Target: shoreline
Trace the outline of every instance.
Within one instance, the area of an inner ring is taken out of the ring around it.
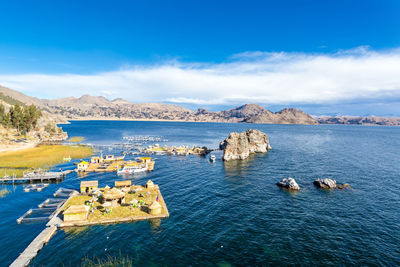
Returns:
[[[126,118],[122,119],[110,118],[82,118],[80,119],[67,119],[67,123],[59,123],[56,125],[65,125],[69,124],[74,121],[124,121],[147,122],[182,122],[201,123],[205,123],[238,124],[261,125],[292,125],[315,126],[333,125],[352,126],[373,126],[394,127],[400,127],[400,125],[395,125],[373,124],[355,124],[333,123],[321,123],[313,124],[291,123],[258,123],[238,122],[216,121],[205,121],[183,120],[176,120],[154,119],[132,119]]]
[[[1,144],[0,147],[0,154],[8,152],[12,152],[27,149],[32,148],[38,145],[40,143],[38,142],[30,142],[28,143],[19,144],[11,145],[12,144],[7,145]]]

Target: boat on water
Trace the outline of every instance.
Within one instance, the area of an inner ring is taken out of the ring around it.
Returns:
[[[126,174],[130,174],[139,173],[147,171],[147,166],[143,167],[139,166],[124,166],[124,167],[118,170],[117,173],[117,174],[121,175]]]
[[[216,157],[213,153],[212,156],[211,154],[209,159],[211,162],[215,162],[216,161]]]
[[[63,160],[63,161],[68,162],[72,161],[71,160],[71,158],[69,155],[68,157],[64,157]]]

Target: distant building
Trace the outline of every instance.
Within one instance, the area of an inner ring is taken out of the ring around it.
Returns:
[[[89,164],[89,163],[85,161],[82,161],[78,163],[77,167],[78,171],[85,171],[87,168]]]

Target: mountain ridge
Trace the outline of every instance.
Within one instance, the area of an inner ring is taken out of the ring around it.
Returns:
[[[344,124],[389,125],[400,125],[400,118],[368,117],[313,117],[299,109],[293,108],[285,108],[277,112],[273,112],[257,104],[247,104],[227,110],[217,111],[209,111],[203,108],[199,108],[195,111],[174,104],[156,103],[133,103],[122,98],[118,98],[110,100],[103,96],[93,96],[85,94],[80,97],[69,97],[53,99],[41,99],[34,97],[28,96],[12,89],[0,86],[0,93],[11,98],[26,104],[34,104],[46,112],[48,116],[64,124],[68,120],[148,120],[202,122],[254,123],[275,124]]]

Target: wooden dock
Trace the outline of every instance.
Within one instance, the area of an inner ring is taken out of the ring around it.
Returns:
[[[19,256],[10,266],[15,267],[28,266],[33,258],[36,257],[37,254],[42,248],[51,238],[55,233],[57,230],[57,226],[52,226],[50,227],[46,227],[28,246]]]
[[[47,244],[52,237],[56,233],[58,226],[62,221],[58,217],[59,214],[68,200],[72,197],[78,194],[78,192],[72,190],[68,199],[62,202],[62,205],[58,205],[56,210],[52,214],[50,218],[49,216],[50,221],[46,224],[46,228],[35,238],[10,266],[15,267],[28,266],[32,260],[38,253],[43,247],[46,243]],[[48,203],[53,199],[48,199],[49,201],[45,200],[42,204],[47,202]]]
[[[61,180],[67,175],[75,171],[73,170],[65,170],[67,171],[57,172],[52,172],[34,173],[28,174],[22,177],[17,178],[15,177],[4,177],[0,178],[0,183],[30,183],[35,182],[52,181],[56,181]]]

